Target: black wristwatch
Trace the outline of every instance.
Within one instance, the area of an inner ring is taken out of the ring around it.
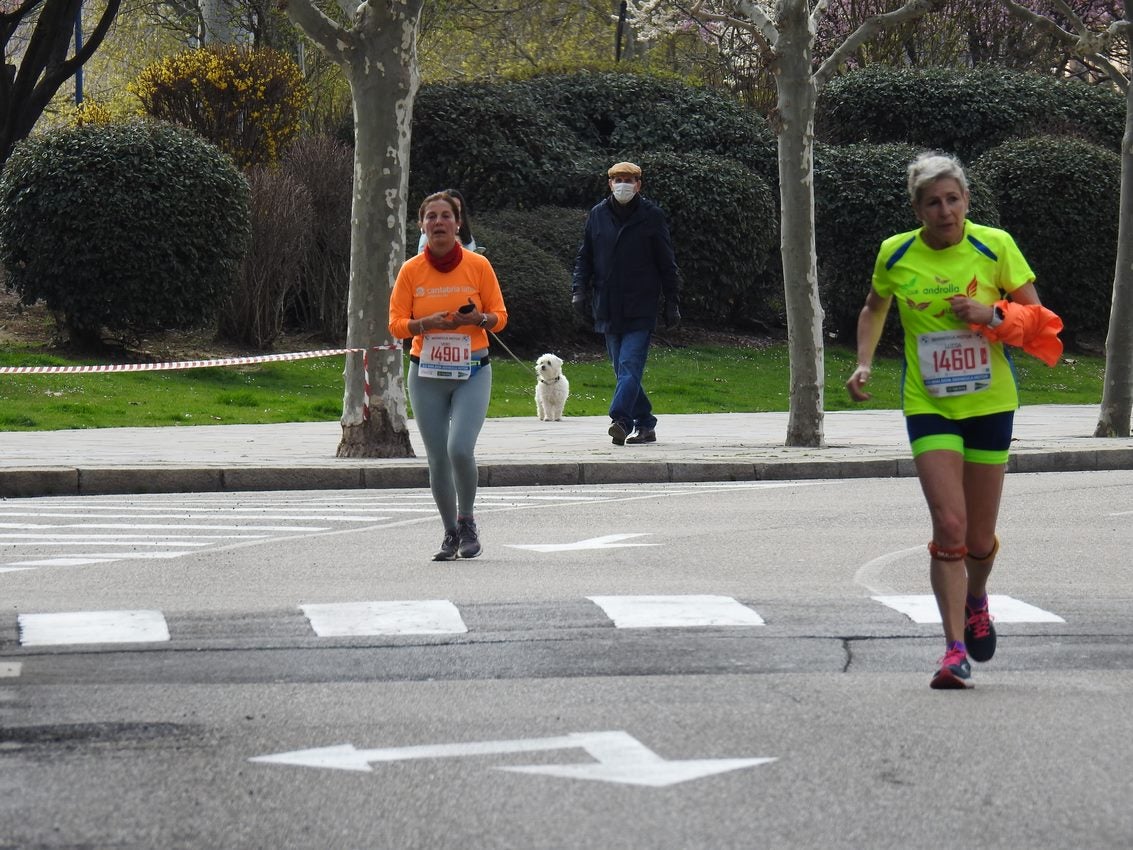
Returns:
[[[482,317],[479,323],[479,327],[486,328],[488,323],[488,314],[482,314]]]

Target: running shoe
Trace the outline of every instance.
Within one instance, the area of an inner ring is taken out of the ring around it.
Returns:
[[[940,667],[929,684],[932,689],[963,689],[972,687],[970,664],[964,651],[957,649],[949,649],[940,661]]]
[[[470,517],[460,517],[458,521],[458,527],[457,531],[459,551],[459,557],[463,559],[474,558],[481,554],[482,549],[478,536],[478,531],[475,521]]]
[[[984,607],[974,610],[965,603],[965,614],[966,622],[964,634],[964,641],[971,659],[977,662],[986,662],[994,656],[996,650],[997,636],[986,601]]]
[[[457,558],[460,541],[456,530],[445,531],[444,538],[439,550],[433,557],[433,561],[449,561]]]

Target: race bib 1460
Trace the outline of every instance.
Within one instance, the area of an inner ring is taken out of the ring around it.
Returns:
[[[948,397],[976,392],[987,389],[991,382],[990,350],[986,338],[971,330],[954,330],[921,334],[917,338],[918,359],[921,373],[927,392],[934,397]]]

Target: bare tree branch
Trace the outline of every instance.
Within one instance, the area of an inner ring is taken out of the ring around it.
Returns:
[[[909,0],[897,10],[870,17],[864,22],[839,45],[821,65],[814,75],[815,84],[819,89],[836,73],[841,64],[861,46],[881,31],[918,18],[934,10],[941,4],[939,0]]]
[[[337,64],[342,65],[346,60],[346,54],[352,47],[356,47],[356,40],[352,33],[315,7],[313,3],[301,2],[292,3],[287,0],[281,0],[278,9],[287,13],[313,42],[324,50]]]

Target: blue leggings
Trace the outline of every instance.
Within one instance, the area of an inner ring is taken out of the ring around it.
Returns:
[[[475,458],[475,445],[487,413],[491,392],[492,376],[490,364],[475,369],[467,380],[457,380],[419,377],[417,363],[410,363],[408,377],[408,390],[413,412],[427,455],[431,492],[446,530],[456,530],[458,515],[472,517],[478,482],[478,471]]]

